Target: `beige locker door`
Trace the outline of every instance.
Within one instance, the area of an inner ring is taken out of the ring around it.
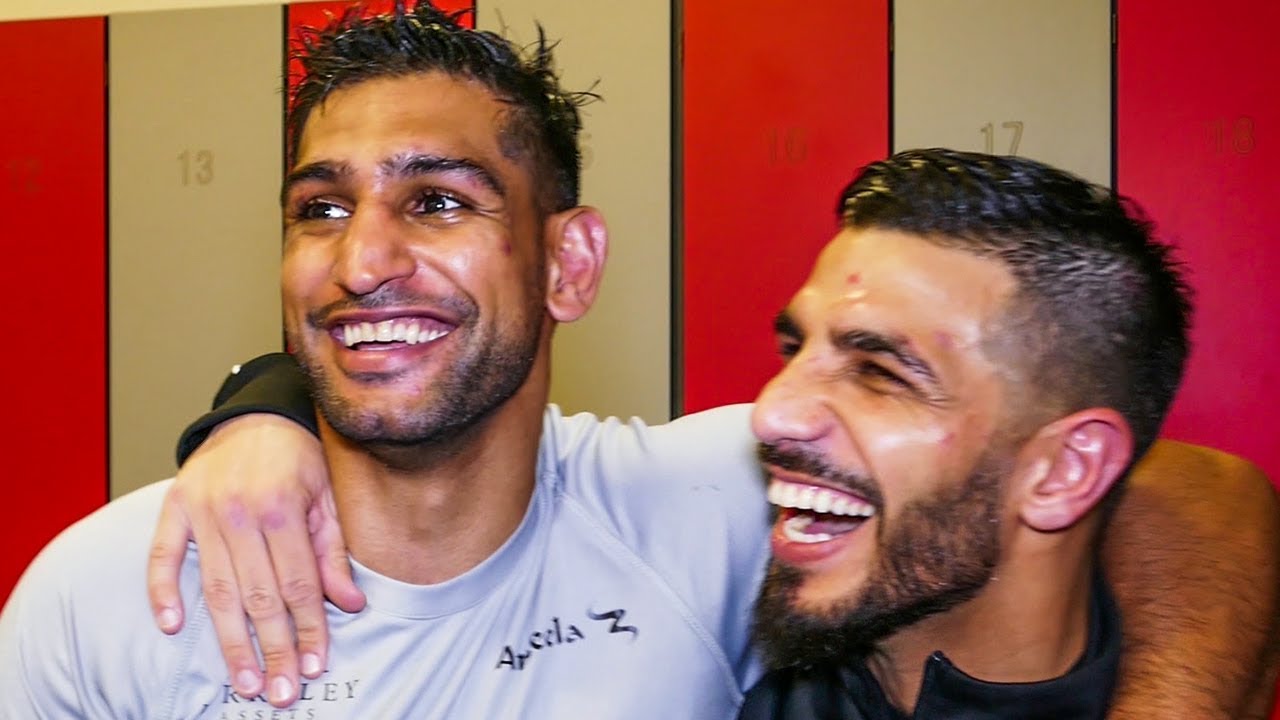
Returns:
[[[896,0],[894,7],[894,150],[937,146],[1031,157],[1067,169],[1095,182],[1110,185],[1111,166],[1111,0]]]
[[[583,320],[559,328],[554,345],[551,398],[567,412],[588,411],[603,415],[638,416],[655,423],[670,418],[670,3],[623,0],[479,0],[478,27],[502,32],[522,44],[536,39],[535,21],[543,24],[550,38],[560,40],[555,50],[566,88],[595,89],[605,98],[584,108],[584,169],[582,202],[602,209],[610,227],[611,249],[601,293],[594,308]]]
[[[281,61],[282,13],[279,5],[254,7],[124,14],[109,18],[110,357],[111,487],[113,497],[174,473],[173,449],[178,430],[207,409],[218,378],[235,362],[281,345],[279,290],[281,143]]]

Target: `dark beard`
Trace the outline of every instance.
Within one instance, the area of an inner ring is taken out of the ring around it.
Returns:
[[[802,612],[793,607],[795,593],[805,576],[800,570],[772,562],[756,606],[753,635],[771,668],[827,665],[868,655],[879,640],[926,617],[946,611],[974,597],[990,581],[1000,554],[999,527],[999,474],[983,462],[960,486],[941,490],[932,497],[908,504],[892,530],[882,525],[879,559],[860,596],[847,598],[818,613]]]

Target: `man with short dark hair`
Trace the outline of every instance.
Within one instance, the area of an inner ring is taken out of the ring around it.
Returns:
[[[1166,247],[1153,242],[1150,225],[1132,216],[1113,193],[1031,160],[937,150],[904,152],[865,168],[841,198],[843,229],[821,254],[812,275],[775,322],[785,367],[765,388],[754,407],[753,426],[770,479],[769,500],[779,508],[771,567],[756,610],[756,638],[774,669],[748,696],[743,718],[1103,718],[1121,657],[1121,622],[1095,559],[1106,511],[1135,460],[1152,445],[1180,380],[1188,350],[1189,294]]]
[[[341,63],[311,62],[325,89],[306,108],[286,184],[285,308],[289,335],[318,398],[314,405],[289,357],[250,362],[226,389],[241,403],[203,422],[280,404],[249,391],[262,372],[289,375],[285,394],[303,405],[282,411],[304,420],[319,406],[322,446],[293,428],[267,437],[265,454],[290,466],[330,464],[332,488],[315,478],[299,492],[294,476],[253,483],[257,496],[202,486],[189,466],[212,467],[210,457],[248,457],[244,421],[218,428],[167,493],[163,484],[123,498],[64,534],[36,561],[0,617],[0,665],[23,670],[0,677],[0,713],[58,716],[268,717],[278,705],[301,717],[420,718],[731,717],[760,670],[748,645],[748,620],[767,556],[768,515],[744,406],[723,408],[653,428],[583,415],[567,418],[545,403],[551,328],[584,313],[595,295],[606,238],[598,212],[577,205],[574,97],[548,82],[549,49],[522,60],[500,38],[463,29],[425,6],[376,19],[347,18],[312,42],[310,54],[353,54]],[[1241,595],[1223,590],[1220,571],[1151,609],[1135,606],[1132,623],[1149,643],[1126,658],[1138,667],[1219,637],[1191,607]],[[1171,681],[1125,695],[1140,708],[1168,696],[1212,701],[1241,694],[1251,677],[1196,686]],[[335,605],[320,607],[312,544],[330,557],[329,573],[346,566],[349,548],[358,587],[332,588]],[[155,610],[170,638],[151,633],[142,599],[142,561],[157,514],[164,518],[153,557]],[[1143,547],[1118,546],[1171,573],[1198,561],[1197,551],[1164,554],[1147,530]],[[1267,557],[1216,524],[1212,552],[1264,567]],[[1243,607],[1244,641],[1256,647],[1272,598],[1260,592],[1259,608]],[[1118,526],[1178,527],[1165,513],[1125,508]],[[1266,483],[1234,463],[1207,476],[1256,491]],[[1193,660],[1250,674],[1257,662],[1220,657],[1197,647]],[[1181,447],[1145,474],[1171,478],[1195,451]],[[1187,504],[1229,516],[1239,509],[1226,493]],[[269,674],[263,684],[239,601],[248,609]],[[545,122],[567,129],[568,151],[546,136]],[[302,683],[292,654],[295,629],[301,644]],[[1244,525],[1271,539],[1261,521]],[[191,523],[199,551],[187,544]]]
[[[606,252],[606,228],[597,210],[578,205],[577,96],[560,89],[545,42],[526,55],[497,35],[469,30],[424,4],[369,19],[353,13],[307,41],[304,77],[291,106],[290,168],[284,182],[283,307],[288,340],[314,388],[321,438],[333,481],[330,512],[340,517],[367,607],[353,616],[329,609],[334,645],[323,677],[304,684],[277,675],[257,694],[243,672],[225,673],[219,638],[231,585],[199,582],[198,562],[217,558],[214,546],[184,547],[180,580],[188,629],[170,637],[153,628],[144,593],[147,547],[169,483],[154,484],[108,505],[60,535],[27,570],[0,617],[0,718],[634,718],[733,715],[758,668],[749,652],[745,619],[762,566],[764,509],[755,490],[727,494],[709,511],[689,502],[694,481],[728,467],[742,479],[754,474],[744,433],[712,441],[694,453],[677,429],[651,431],[585,417],[567,418],[546,405],[553,326],[578,318],[593,302]],[[680,536],[695,529],[712,547],[690,559]],[[303,658],[304,672],[316,677],[325,667],[315,656]],[[284,640],[263,626],[257,635],[264,648]],[[729,413],[745,431],[745,407]]]

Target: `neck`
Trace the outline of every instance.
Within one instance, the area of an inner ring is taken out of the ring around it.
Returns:
[[[915,707],[923,680],[926,660],[934,651],[942,651],[954,665],[972,677],[992,683],[1024,683],[1046,681],[1065,675],[1079,660],[1087,646],[1093,565],[1091,547],[1087,537],[1073,536],[1074,530],[1052,536],[1021,529],[1029,535],[1015,541],[1019,547],[1006,545],[1006,554],[991,581],[972,600],[901,630],[880,643],[866,662],[893,705],[909,713]]]
[[[527,510],[534,489],[536,466],[548,385],[547,363],[537,363],[525,384],[512,398],[443,447],[407,448],[397,452],[414,461],[387,463],[384,449],[372,452],[341,437],[320,417],[321,437],[329,464],[338,515],[351,556],[371,570],[406,583],[429,584],[441,583],[467,572],[495,552],[517,529]]]

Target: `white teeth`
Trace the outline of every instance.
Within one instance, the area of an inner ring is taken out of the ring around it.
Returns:
[[[796,507],[799,509],[812,509],[813,499],[817,493],[817,489],[811,486],[807,486],[802,488],[799,494]]]
[[[813,503],[812,508],[815,512],[822,513],[826,513],[831,509],[835,495],[829,491],[824,490],[817,493]]]
[[[344,346],[351,347],[359,343],[378,342],[382,343],[403,342],[411,345],[429,342],[448,335],[450,330],[438,329],[433,330],[422,328],[418,320],[402,318],[380,321],[376,323],[364,322],[341,325],[341,336]]]
[[[834,500],[829,511],[832,514],[843,515],[847,509],[850,501],[845,497],[837,496]]]
[[[814,521],[811,516],[796,516],[785,521],[782,525],[783,535],[791,542],[810,544],[823,542],[831,540],[833,536],[827,533],[805,533],[804,529]]]
[[[772,480],[768,488],[768,500],[771,504],[781,507],[812,511],[820,513],[853,517],[870,517],[875,514],[873,506],[868,503],[850,498],[837,492],[811,485]]]
[[[796,507],[800,492],[800,488],[794,485],[788,484],[784,484],[782,488],[782,501],[778,504],[788,507]]]

